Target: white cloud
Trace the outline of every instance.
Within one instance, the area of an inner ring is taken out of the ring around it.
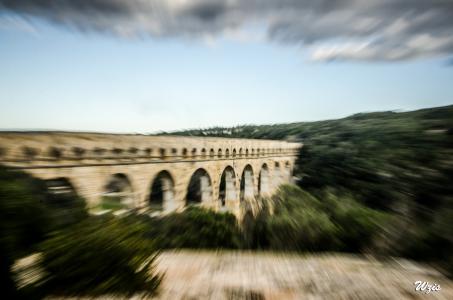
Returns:
[[[313,49],[312,57],[316,60],[367,60],[371,61],[404,60],[431,57],[445,57],[453,54],[453,1],[447,0],[430,1],[424,0],[253,0],[62,0],[0,0],[0,11],[5,11],[6,15],[37,16],[57,24],[81,30],[115,34],[121,37],[145,36],[158,37],[170,37],[196,39],[215,45],[215,38],[227,38],[243,41],[261,40],[263,36],[261,30],[248,30],[257,23],[265,29],[267,39],[288,45],[296,45]],[[332,45],[331,40],[339,41]]]

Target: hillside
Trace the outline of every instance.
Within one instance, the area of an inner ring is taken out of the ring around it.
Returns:
[[[232,128],[215,128],[175,132],[171,134],[279,139],[302,141],[305,145],[301,152],[295,172],[300,186],[323,199],[330,197],[342,198],[346,195],[371,207],[393,213],[397,217],[387,230],[388,234],[384,242],[397,249],[395,253],[419,259],[436,259],[449,260],[453,266],[452,246],[453,237],[453,105],[407,112],[388,112],[360,113],[342,119],[311,122],[258,126],[239,126]]]

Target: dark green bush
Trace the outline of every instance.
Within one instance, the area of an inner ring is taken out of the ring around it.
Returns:
[[[366,207],[356,202],[348,196],[339,197],[331,193],[319,193],[324,196],[319,200],[308,192],[304,191],[296,186],[285,185],[280,187],[279,192],[272,197],[273,206],[273,213],[268,213],[266,209],[259,213],[254,222],[247,222],[254,224],[247,229],[252,232],[247,232],[249,244],[253,248],[265,248],[285,250],[320,251],[333,251],[337,250],[359,252],[372,246],[374,240],[381,231],[382,224],[386,222],[388,215]]]
[[[156,257],[155,247],[151,241],[143,236],[147,229],[147,224],[130,217],[126,218],[115,218],[111,216],[105,217],[91,217],[78,224],[54,233],[50,238],[41,244],[41,249],[43,253],[43,265],[47,274],[40,282],[47,293],[67,295],[79,295],[124,294],[129,295],[139,292],[155,293],[160,282],[161,277],[154,273],[152,265]]]
[[[0,278],[3,288],[2,294],[8,299],[13,299],[18,297],[14,281],[10,270],[14,260],[32,251],[34,245],[43,239],[47,231],[51,228],[50,224],[50,220],[46,214],[46,207],[37,199],[29,186],[25,185],[19,180],[5,180],[6,176],[0,170],[0,269]]]
[[[190,207],[183,212],[179,213],[173,213],[163,217],[157,218],[152,218],[149,222],[149,237],[154,239],[159,247],[166,248],[238,248],[240,245],[240,234],[235,216],[229,213],[217,213],[206,209],[195,207]]]
[[[329,189],[318,194],[322,199],[322,210],[329,216],[331,220],[340,230],[338,236],[342,245],[341,250],[354,252],[363,250],[365,248],[369,248],[374,246],[375,239],[383,232],[383,228],[391,219],[390,214],[367,207],[354,200],[350,194],[338,192],[334,190]]]
[[[46,184],[42,180],[36,179],[22,172],[7,170],[0,166],[0,245],[1,255],[0,260],[1,270],[1,282],[6,284],[5,290],[3,294],[7,298],[13,298],[18,297],[14,283],[11,278],[10,269],[12,264],[15,260],[36,250],[35,246],[45,238],[47,233],[60,227],[74,223],[84,218],[86,214],[83,201],[65,197],[48,193]],[[10,297],[6,296],[11,293]]]
[[[274,206],[274,213],[268,217],[266,234],[268,235],[269,247],[273,249],[318,251],[319,250],[332,250],[336,248],[339,242],[337,238],[339,230],[332,222],[327,214],[322,211],[322,205],[320,201],[308,193],[293,185],[282,185],[277,194],[273,196]]]
[[[337,236],[339,231],[326,214],[313,208],[296,209],[290,213],[282,213],[272,216],[269,220],[268,225],[269,245],[272,249],[295,250],[306,250],[310,251],[329,250],[334,250],[338,243]]]

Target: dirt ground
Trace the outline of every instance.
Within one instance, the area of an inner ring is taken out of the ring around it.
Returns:
[[[401,259],[391,259],[384,262],[361,256],[334,253],[301,255],[297,254],[265,252],[230,251],[168,251],[161,254],[156,263],[157,271],[165,275],[162,282],[159,295],[153,298],[138,294],[130,298],[135,300],[150,299],[193,300],[197,299],[230,300],[323,299],[453,299],[453,282],[432,268]],[[37,255],[33,255],[18,262],[14,268],[20,285],[24,285],[35,280],[41,272],[33,266],[33,261],[37,261]],[[440,286],[439,291],[416,291],[416,280]],[[111,299],[120,300],[128,298],[109,295],[94,299]],[[90,299],[94,298],[66,297],[63,299]],[[46,299],[62,299],[50,296]]]
[[[383,262],[356,256],[339,254],[305,255],[247,252],[201,252],[181,251],[181,252],[164,252],[158,262],[158,270],[165,273],[158,299],[315,299],[453,299],[453,283],[435,270],[404,260],[394,260]],[[441,291],[416,291],[414,283],[419,280],[440,285]]]

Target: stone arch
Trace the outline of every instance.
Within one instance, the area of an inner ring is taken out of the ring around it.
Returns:
[[[273,180],[273,184],[274,188],[278,188],[281,184],[282,175],[281,172],[280,163],[276,161],[274,164]]]
[[[264,163],[261,168],[259,175],[258,182],[258,194],[262,197],[264,197],[269,196],[270,192],[270,186],[269,169],[266,163]]]
[[[86,153],[86,149],[85,149],[81,147],[75,146],[71,148],[71,150],[74,156],[78,158],[82,158],[85,154]]]
[[[164,159],[166,155],[166,150],[164,148],[160,148],[159,151],[159,157],[162,159]]]
[[[130,155],[136,155],[138,153],[139,149],[136,147],[129,147],[129,149],[127,150]]]
[[[188,149],[187,148],[183,148],[181,154],[182,152],[182,157],[185,158],[189,157],[188,156]]]
[[[116,208],[133,207],[134,201],[132,184],[127,175],[123,173],[117,173],[110,176],[104,186],[104,190],[102,196],[102,201],[106,206]]]
[[[91,151],[97,156],[103,156],[107,151],[106,149],[98,147],[95,148]]]
[[[254,178],[253,169],[251,165],[247,164],[244,169],[242,173],[240,184],[240,200],[243,201],[249,199],[253,199],[255,195],[254,194]]]
[[[236,149],[234,148],[232,154],[234,159],[236,156]]]
[[[191,153],[192,157],[196,157],[197,153],[197,148],[192,148]]]
[[[175,209],[175,192],[174,188],[175,186],[173,178],[169,172],[165,170],[158,173],[154,178],[152,182],[149,198],[149,204],[152,211],[167,211]]]
[[[286,161],[284,165],[284,178],[285,182],[291,182],[292,180],[292,170],[291,165],[289,161]]]
[[[201,150],[201,155],[204,159],[206,156],[206,150],[207,149],[203,148]]]
[[[49,147],[48,152],[48,156],[56,160],[58,160],[62,158],[63,156],[63,150],[62,148],[51,146],[53,147]]]
[[[27,159],[31,160],[35,158],[39,153],[39,149],[31,147],[25,146],[21,148],[23,149],[22,150],[23,156]]]
[[[242,157],[243,155],[243,148],[240,148],[239,151],[238,155],[239,153],[239,157]]]
[[[148,157],[151,156],[153,149],[151,148],[145,148],[143,151],[146,157],[147,155]]]
[[[222,173],[220,180],[219,191],[219,198],[220,204],[223,208],[224,207],[228,201],[235,201],[237,197],[236,192],[236,177],[234,169],[230,166],[227,166]]]
[[[221,158],[222,156],[222,150],[220,147],[218,150],[218,155],[217,153],[218,158]]]
[[[211,148],[209,154],[210,158],[214,158],[215,154],[215,152],[213,148]]]
[[[76,196],[77,192],[74,186],[71,182],[69,178],[65,177],[60,177],[56,178],[53,178],[45,180],[46,185],[49,192],[50,193],[56,195],[61,195]]]
[[[230,156],[229,149],[226,149],[225,152],[225,157],[229,157]]]
[[[245,152],[245,156],[248,157],[249,155],[249,149],[247,148]]]
[[[186,201],[186,205],[193,204],[208,203],[212,201],[212,197],[213,193],[211,179],[207,171],[202,168],[198,168],[192,175],[187,188]]]

